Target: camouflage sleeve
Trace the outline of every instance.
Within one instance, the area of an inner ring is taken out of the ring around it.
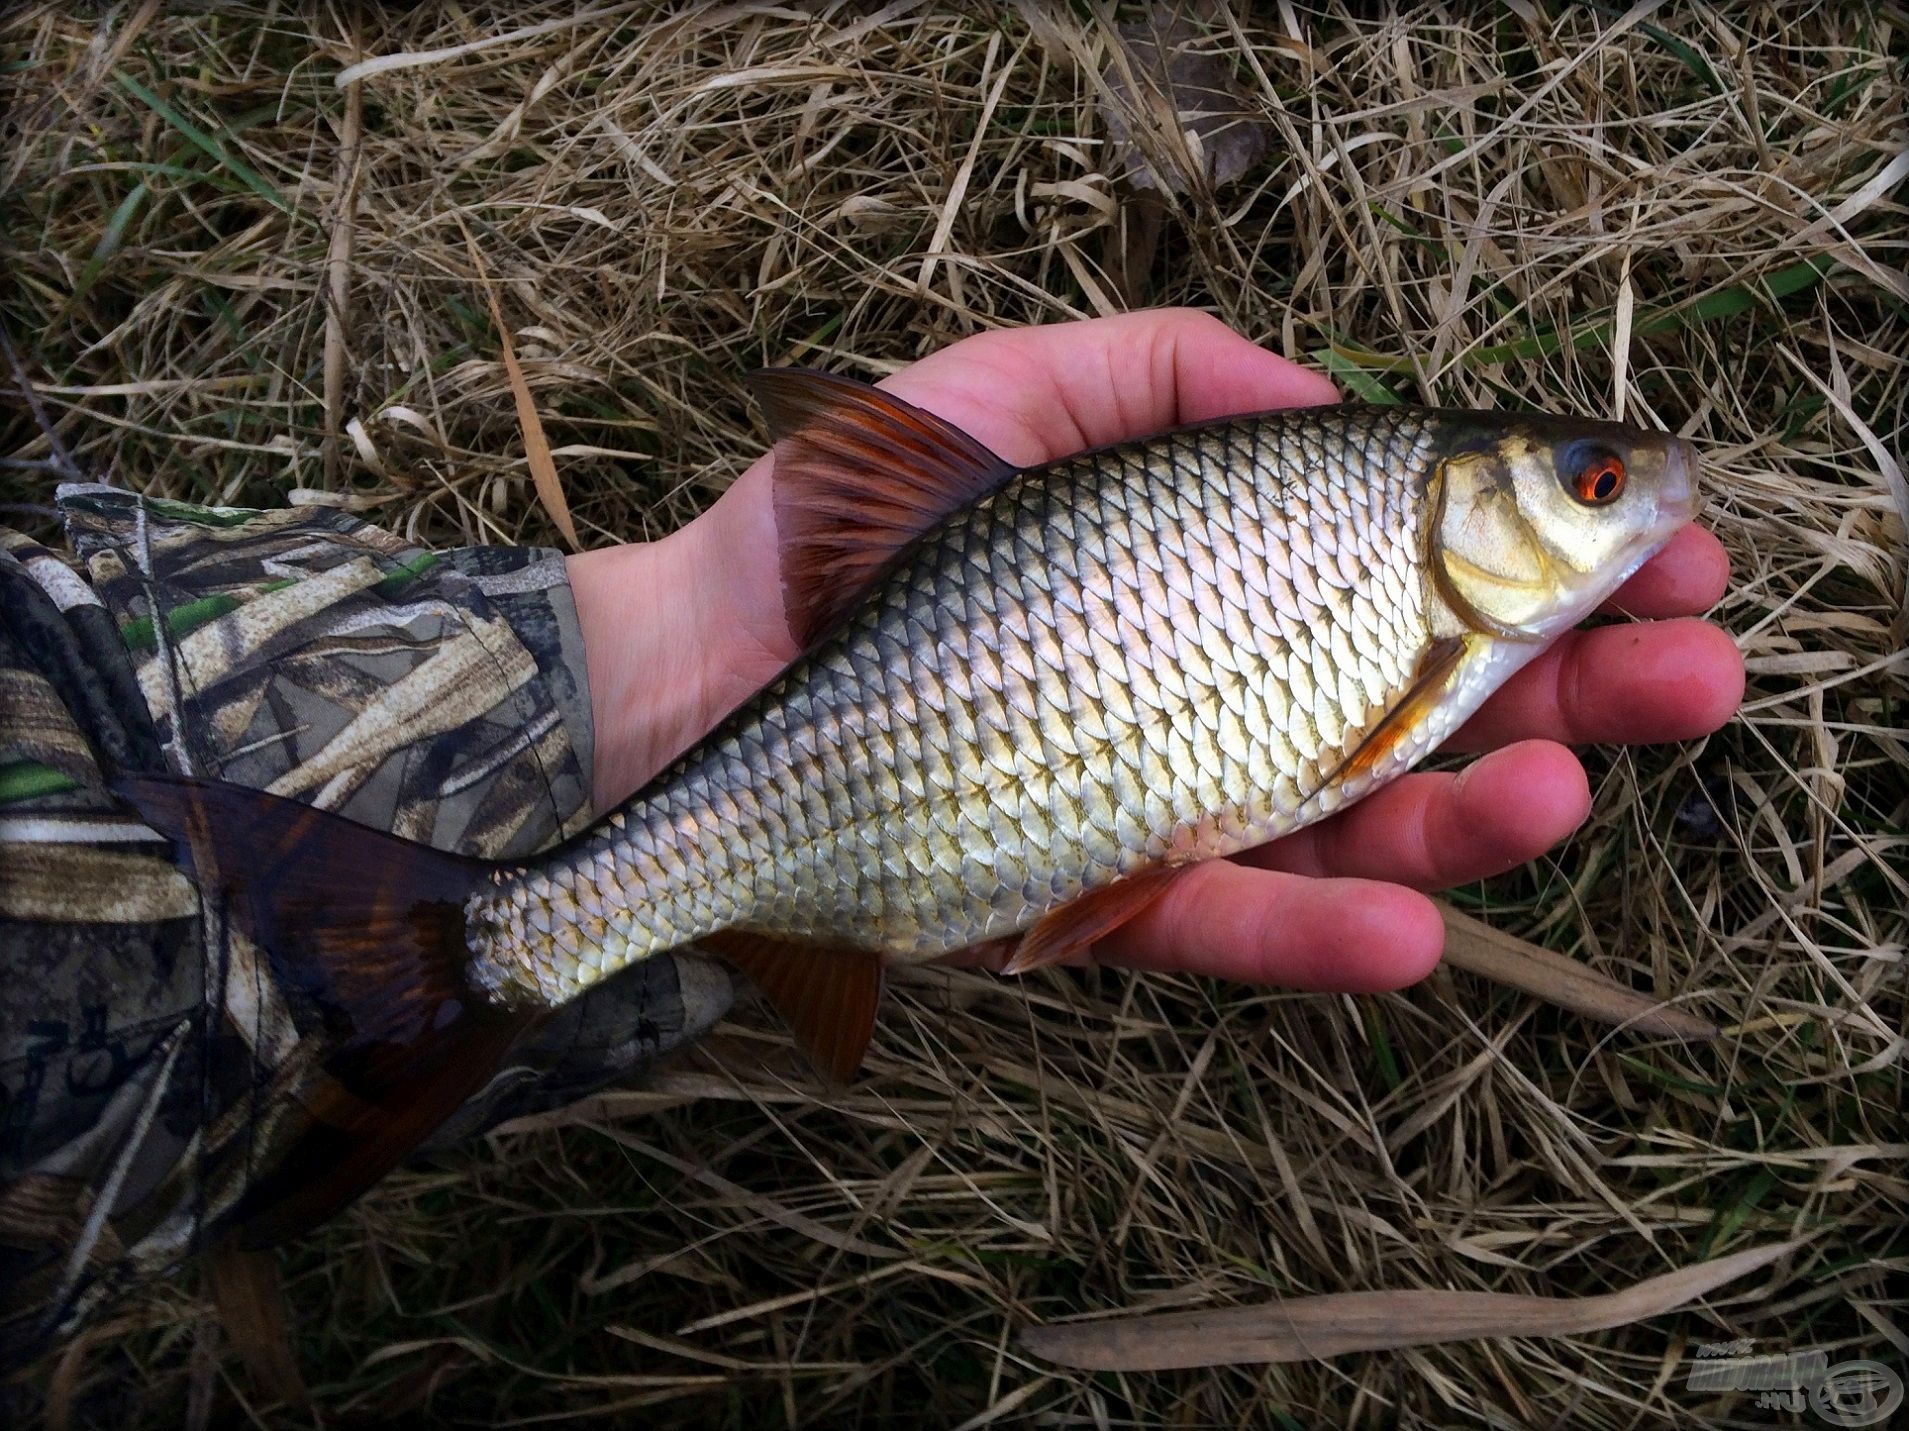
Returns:
[[[167,769],[222,778],[305,800],[441,848],[490,857],[526,855],[588,823],[593,727],[577,622],[559,553],[525,548],[420,549],[332,507],[258,511],[187,506],[83,484],[58,493],[75,564],[17,533],[0,529],[0,981],[0,1367],[20,1363],[131,1284],[158,1274],[215,1240],[249,1181],[266,1172],[297,1130],[299,1095],[319,1058],[323,1032],[240,934],[223,925],[158,841],[106,793],[106,772]],[[433,1144],[569,1100],[701,1033],[727,1008],[731,985],[716,965],[688,955],[644,962],[548,1022]]]

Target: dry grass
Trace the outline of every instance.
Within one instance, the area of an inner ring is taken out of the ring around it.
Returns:
[[[79,20],[50,5],[5,21],[4,318],[76,463],[132,486],[189,498],[270,502],[315,489],[432,541],[552,539],[523,463],[511,394],[462,224],[495,280],[584,542],[653,535],[703,506],[760,448],[738,379],[752,365],[799,360],[879,374],[966,333],[1149,303],[1197,303],[1373,396],[1633,414],[1700,439],[1737,578],[1719,612],[1753,673],[1744,716],[1699,747],[1591,753],[1596,816],[1552,859],[1457,897],[1468,909],[1723,1024],[1713,1046],[1619,1035],[1457,973],[1381,1000],[1299,997],[1169,978],[918,975],[903,982],[858,1085],[818,1098],[764,1020],[743,1018],[694,1063],[390,1184],[286,1260],[301,1357],[329,1414],[511,1424],[639,1409],[646,1424],[1323,1424],[1666,1425],[1750,1406],[1684,1388],[1695,1343],[1742,1338],[1903,1363],[1905,906],[1909,875],[1905,508],[1904,14],[1832,5],[1618,11],[1424,5],[1386,22],[1286,8],[1202,21],[1273,130],[1267,160],[1232,188],[1173,201],[1153,263],[1122,286],[1133,197],[1108,179],[1095,80],[1112,35],[1104,23],[904,4],[810,20],[795,6],[670,6],[427,8],[412,16],[310,5],[170,16],[149,3]],[[1602,1333],[1488,1340],[1263,1368],[1137,1375],[1060,1373],[1016,1349],[1020,1327],[1086,1314],[1376,1287],[1593,1295],[1708,1257],[1793,1237],[1801,1250],[1690,1309]],[[131,1306],[64,1367],[84,1421],[169,1425],[196,1409],[269,1425],[185,1279]],[[53,452],[12,403],[5,501],[42,498]],[[332,78],[358,56],[421,55],[362,81],[362,113]]]

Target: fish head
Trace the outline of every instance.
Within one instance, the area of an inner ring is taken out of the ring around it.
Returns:
[[[1587,616],[1696,514],[1698,455],[1686,440],[1621,424],[1566,417],[1480,414],[1454,420],[1431,477],[1437,517],[1428,527],[1428,569],[1441,596],[1464,625],[1500,638],[1544,643]]]

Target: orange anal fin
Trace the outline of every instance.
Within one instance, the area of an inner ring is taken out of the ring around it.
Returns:
[[[304,1125],[250,1185],[234,1212],[235,1241],[242,1247],[266,1247],[320,1223],[390,1171],[493,1075],[512,1043],[539,1015],[497,1007],[469,986],[463,902],[489,879],[484,864],[391,835],[304,804],[230,783],[141,775],[114,785],[152,828],[169,837],[204,889],[267,955],[287,997],[302,1002],[322,1020],[306,1037],[322,1040],[319,1068],[299,1094]]]
[[[810,369],[769,369],[749,375],[775,442],[774,499],[789,623],[799,645],[806,649],[837,623],[909,543],[952,513],[1000,486],[1015,474],[1014,467],[950,424],[868,384]]]
[[[1470,639],[1459,635],[1434,642],[1423,657],[1407,691],[1364,736],[1327,784],[1370,773],[1429,716],[1444,694],[1470,646]]]
[[[1092,945],[1146,910],[1165,894],[1172,883],[1192,866],[1165,866],[1132,874],[1048,913],[1030,929],[1002,970],[1005,974],[1018,974],[1087,953]]]
[[[872,951],[784,940],[740,930],[727,930],[697,939],[697,944],[721,955],[742,971],[778,1011],[806,1053],[827,1078],[846,1084],[858,1070],[872,1035],[883,985],[884,957]]]

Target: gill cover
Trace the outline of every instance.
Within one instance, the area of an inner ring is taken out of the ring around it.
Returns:
[[[1532,639],[1536,625],[1555,610],[1557,581],[1550,559],[1520,510],[1515,478],[1503,448],[1522,439],[1510,438],[1490,446],[1457,452],[1440,463],[1435,477],[1438,517],[1432,529],[1434,552],[1430,566],[1441,594],[1461,620],[1478,630],[1509,639]]]

